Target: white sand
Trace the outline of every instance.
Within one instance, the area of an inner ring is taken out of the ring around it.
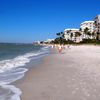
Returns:
[[[100,100],[100,47],[98,46],[90,46],[86,45],[88,46],[72,46],[71,49],[66,49],[64,54],[54,53],[47,57],[45,57],[42,64],[38,65],[38,67],[33,68],[32,67],[30,71],[28,71],[24,78],[21,80],[16,82],[16,86],[21,89],[23,93],[21,97],[22,99],[20,100]]]

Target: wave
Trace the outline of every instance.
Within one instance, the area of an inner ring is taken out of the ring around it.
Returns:
[[[17,69],[9,71],[2,73],[0,73],[0,85],[10,84],[11,83],[17,80],[22,78],[23,77],[25,72],[29,70],[25,68],[17,68]]]
[[[4,93],[4,96],[0,94],[0,100],[20,100],[21,90],[12,85],[8,85],[11,83],[17,80],[22,78],[24,75],[26,71],[27,71],[29,70],[25,67],[23,67],[33,59],[35,59],[39,57],[44,56],[44,55],[49,53],[49,47],[44,47],[40,49],[40,50],[36,52],[37,51],[30,52],[23,55],[18,56],[13,59],[4,60],[0,61],[0,85],[5,91],[5,89],[9,89],[10,93],[9,91],[8,94]],[[5,98],[9,96],[9,97],[10,97],[11,98],[9,99]],[[13,93],[11,94],[13,94],[13,95],[10,94]],[[9,95],[10,95],[11,95],[11,96],[10,96]]]
[[[6,93],[2,93],[4,94],[0,96],[0,100],[20,100],[20,95],[22,94],[21,90],[12,85],[2,85],[3,91],[4,91],[5,89]],[[13,92],[12,93],[12,91],[13,91]]]
[[[42,55],[48,53],[47,49],[49,48],[47,47],[43,47],[42,49],[37,52],[32,52],[24,54],[25,55],[18,56],[13,59],[11,59],[0,61],[0,73],[2,73],[8,70],[12,70],[10,69],[14,68],[22,66],[25,66],[28,62],[29,64],[30,60],[34,57],[38,57],[36,56]]]

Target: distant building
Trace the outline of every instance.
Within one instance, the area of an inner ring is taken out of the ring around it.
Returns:
[[[40,43],[40,41],[34,41],[33,44],[35,45],[39,45]]]
[[[71,28],[69,29],[65,29],[64,32],[64,37],[66,40],[70,40],[75,42],[79,42],[82,41],[81,35],[80,37],[77,37],[75,36],[76,32],[79,32],[79,29]]]
[[[95,25],[95,33],[99,34],[99,39],[100,37],[100,15],[98,15],[95,19],[95,23],[94,21]]]
[[[55,40],[53,39],[47,39],[45,42],[49,43]]]
[[[37,41],[38,44],[40,44],[40,41]]]

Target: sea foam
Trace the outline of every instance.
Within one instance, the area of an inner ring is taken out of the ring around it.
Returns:
[[[27,53],[23,55],[18,56],[12,59],[4,60],[0,61],[0,86],[4,89],[8,89],[9,91],[9,93],[3,96],[1,94],[0,99],[1,100],[20,100],[20,96],[22,92],[21,91],[21,90],[12,85],[8,85],[11,83],[17,80],[22,78],[24,75],[27,70],[28,72],[28,69],[23,67],[33,59],[35,59],[43,55],[48,54],[49,51],[48,50],[49,47],[42,47],[44,48],[40,48],[42,49],[36,52],[33,52]],[[12,94],[14,95],[9,96],[12,91]],[[10,99],[7,98],[9,97]]]
[[[48,52],[49,51],[46,52],[47,47],[42,48],[40,51],[34,53],[34,52],[23,54],[25,55],[18,56],[13,59],[4,60],[0,61],[0,73],[2,73],[6,71],[6,70],[10,70],[10,69],[22,66],[24,66],[28,63],[29,63],[33,56],[34,57],[35,57],[43,54]]]
[[[10,91],[6,96],[2,97],[4,99],[2,100],[6,100],[8,96],[9,96],[9,99],[7,100],[20,100],[20,95],[22,94],[21,90],[12,85],[3,85],[1,86],[5,89],[11,90]],[[13,95],[11,96],[8,95],[11,95],[11,91],[13,91]]]

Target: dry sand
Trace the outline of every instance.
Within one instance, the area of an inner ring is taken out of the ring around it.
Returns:
[[[54,53],[44,58],[42,63],[37,65],[39,66],[38,67],[32,68],[27,73],[24,78],[16,82],[16,87],[20,88],[22,91],[22,93],[21,100],[100,100],[100,47],[98,46],[72,46],[71,49],[66,49],[62,54],[56,53]]]

